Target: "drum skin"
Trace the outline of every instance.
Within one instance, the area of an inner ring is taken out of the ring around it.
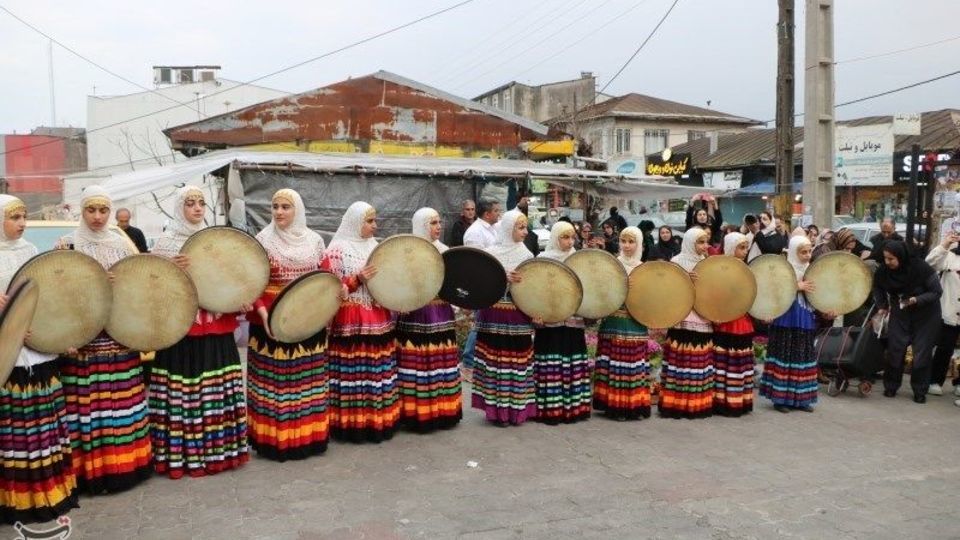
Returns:
[[[507,288],[506,272],[501,264],[495,257],[480,249],[466,246],[459,246],[447,250],[443,255],[445,270],[443,284],[439,293],[439,297],[453,305],[466,309],[482,309],[494,306],[504,295]]]
[[[316,334],[325,328],[335,316],[341,305],[341,281],[333,274],[322,271],[315,271],[303,275],[288,284],[278,295],[272,306],[269,318],[269,326],[275,340],[286,343],[298,343]]]
[[[629,289],[626,302],[627,310],[634,319],[649,328],[659,329],[672,327],[685,319],[693,308],[695,299],[694,285],[688,273],[679,265],[666,261],[652,261],[641,264],[629,274]]]
[[[585,249],[577,252],[568,257],[564,262],[578,277],[583,288],[583,299],[576,314],[589,319],[599,319],[607,316],[618,310],[625,302],[628,290],[628,283],[626,271],[616,257],[604,250],[596,249]]]
[[[60,354],[72,349],[79,349],[93,340],[104,328],[110,316],[113,294],[107,273],[96,259],[77,251],[69,250],[55,250],[42,253],[27,261],[17,272],[11,282],[11,291],[21,280],[31,279],[40,291],[35,315],[30,326],[30,336],[26,341],[27,346],[37,351],[52,354]]]
[[[815,291],[804,293],[812,307],[823,313],[833,312],[839,315],[847,314],[861,307],[871,295],[873,282],[872,272],[860,258],[850,253],[842,251],[833,251],[820,256],[808,267],[804,276],[804,281],[812,281],[815,286]]]
[[[236,228],[224,226],[207,227],[192,235],[182,246],[180,253],[191,258],[187,272],[196,286],[200,307],[213,313],[233,313],[241,311],[241,306],[251,305],[262,295],[268,284],[270,275],[270,264],[266,251],[254,237]]]
[[[113,299],[111,315],[106,326],[107,333],[120,344],[137,351],[153,351],[169,348],[185,337],[196,319],[199,308],[197,291],[189,275],[170,260],[156,255],[140,254],[127,257],[114,264],[110,270],[114,275],[113,284]]]
[[[743,261],[735,257],[726,255],[717,255],[708,257],[697,264],[694,270],[698,278],[694,284],[695,294],[694,308],[700,316],[714,323],[722,323],[736,320],[748,312],[754,303],[757,293],[757,283],[754,275]]]
[[[0,385],[5,384],[15,366],[34,315],[39,298],[39,289],[30,279],[19,282],[8,294],[7,302],[0,315]]]
[[[420,237],[410,234],[399,234],[388,238],[375,247],[368,260],[368,264],[376,267],[377,273],[365,283],[371,295],[382,307],[399,312],[410,312],[421,308],[436,298],[443,284],[444,278],[444,266],[443,257],[432,243]]]
[[[518,265],[515,271],[521,276],[521,282],[510,284],[510,293],[514,303],[520,311],[533,318],[539,317],[547,324],[559,323],[574,315],[581,305],[583,297],[583,288],[575,273],[563,264],[555,260],[537,258],[529,259]]]
[[[769,254],[764,254],[757,257],[750,262],[749,267],[755,276],[757,287],[756,297],[749,311],[750,316],[762,321],[771,321],[782,315],[788,311],[796,298],[797,290],[797,280],[794,268],[783,255]]]

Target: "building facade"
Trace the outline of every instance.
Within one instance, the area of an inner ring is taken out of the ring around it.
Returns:
[[[29,134],[0,135],[0,178],[3,182],[3,190],[24,200],[28,207],[30,219],[38,219],[50,213],[61,202],[64,177],[77,172],[87,170],[85,130],[80,128],[60,128],[38,127]]]
[[[582,72],[579,79],[551,83],[535,86],[527,85],[513,81],[475,97],[473,101],[539,122],[544,122],[555,117],[568,114],[591,105],[596,102],[596,79],[591,72]]]

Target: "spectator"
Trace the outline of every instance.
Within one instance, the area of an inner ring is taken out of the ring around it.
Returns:
[[[619,255],[619,237],[615,227],[615,223],[613,219],[608,219],[602,224],[603,238],[603,249],[614,255]]]
[[[658,236],[658,241],[653,252],[648,260],[664,260],[669,261],[675,256],[679,254],[681,250],[681,242],[679,238],[675,237],[671,228],[665,225],[659,227]]]
[[[449,247],[463,246],[463,240],[465,232],[473,223],[476,219],[476,207],[473,200],[468,199],[463,201],[461,208],[461,213],[458,219],[452,225],[450,229],[450,234],[448,244]]]
[[[540,253],[539,244],[539,238],[531,224],[529,227],[528,233],[524,239],[524,244],[527,248],[535,257]],[[527,194],[523,192],[521,192],[516,206],[523,214],[529,218],[528,212],[529,206],[529,198]]]
[[[655,241],[653,237],[652,231],[656,228],[654,223],[649,220],[642,220],[639,224],[638,228],[640,229],[642,236],[642,242],[641,240],[642,250],[641,261],[654,260],[651,258],[655,249]]]
[[[753,240],[748,257],[748,261],[753,259],[762,254],[783,254],[787,248],[788,240],[778,229],[777,221],[770,212],[765,211],[760,213],[760,231],[754,234]]]
[[[846,251],[852,253],[865,260],[869,258],[870,250],[856,238],[853,232],[845,228],[843,228],[834,233],[829,234],[829,241],[825,241],[815,248],[813,254],[813,260],[815,260],[825,253],[832,251]]]
[[[893,218],[887,217],[881,221],[880,228],[880,232],[872,236],[870,240],[872,246],[869,259],[876,261],[879,265],[883,263],[883,247],[887,241],[901,241],[905,240],[895,231],[895,223]]]
[[[754,235],[760,231],[760,224],[758,219],[756,215],[752,214],[746,214],[743,219],[743,224],[741,232],[746,235],[752,240],[752,235]]]
[[[686,218],[686,229],[688,230],[695,226],[699,227],[711,233],[709,244],[714,245],[722,244],[722,232],[720,229],[722,222],[722,215],[716,200],[713,196],[705,194],[698,194],[692,198],[687,209]]]
[[[118,225],[134,243],[140,253],[147,253],[148,249],[145,237],[143,233],[140,229],[130,225],[131,215],[130,209],[120,208],[115,213],[116,220]]]
[[[817,246],[819,243],[819,234],[820,236],[819,228],[814,224],[810,224],[805,230],[806,235],[810,241],[812,246]]]
[[[608,220],[613,222],[615,229],[615,233],[619,234],[619,232],[625,229],[628,225],[624,217],[619,214],[618,208],[614,206],[610,208],[610,216]],[[615,255],[619,253],[619,251],[614,253]]]
[[[497,241],[497,233],[494,226],[499,220],[502,209],[500,203],[493,199],[486,198],[481,200],[477,209],[479,218],[474,221],[466,230],[463,237],[463,245],[480,248],[485,248],[493,246]]]
[[[943,290],[940,300],[942,321],[939,338],[933,358],[931,377],[928,393],[934,395],[942,395],[945,382],[958,337],[960,337],[960,245],[960,235],[950,231],[941,244],[934,247],[927,256],[926,260],[940,276],[940,283]],[[955,396],[960,398],[960,377],[955,377],[952,382]],[[960,407],[960,399],[955,402]]]

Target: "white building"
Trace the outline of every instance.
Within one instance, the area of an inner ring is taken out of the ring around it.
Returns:
[[[118,96],[87,96],[87,158],[88,171],[67,177],[64,182],[64,202],[75,208],[84,186],[102,182],[114,174],[150,168],[185,160],[183,155],[172,150],[163,129],[218,115],[290,94],[282,91],[220,78],[218,74],[219,66],[154,66],[154,90]],[[160,208],[172,192],[165,194],[156,194],[161,201],[159,206],[152,195],[128,201],[117,201],[116,205],[130,207],[134,215],[132,223],[143,230],[148,238],[159,235],[167,218]],[[183,180],[201,183],[202,178]]]

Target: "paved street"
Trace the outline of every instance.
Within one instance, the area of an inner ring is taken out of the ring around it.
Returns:
[[[822,396],[816,413],[780,414],[761,401],[755,413],[743,419],[714,418],[698,421],[653,419],[626,424],[599,417],[572,426],[548,427],[531,423],[515,429],[488,426],[473,409],[456,430],[429,435],[403,433],[382,445],[333,444],[324,457],[282,464],[254,458],[243,469],[208,478],[173,481],[159,476],[125,494],[82,499],[81,508],[70,513],[74,529],[71,539],[271,538],[288,539],[431,539],[688,538],[692,539],[787,538],[960,538],[960,410],[952,405],[953,396],[931,397],[926,406],[912,403],[908,392],[887,400],[877,391],[868,398]],[[12,527],[0,539],[18,537]]]

